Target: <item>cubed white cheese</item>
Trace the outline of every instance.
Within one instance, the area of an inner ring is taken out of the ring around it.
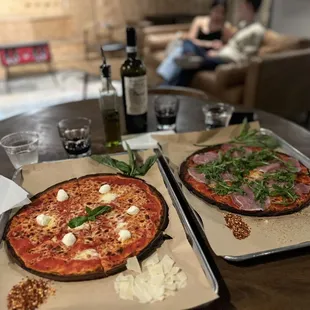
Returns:
[[[131,206],[126,212],[127,214],[132,215],[137,215],[139,212],[140,211],[138,207],[134,206]]]
[[[131,234],[130,231],[126,230],[120,230],[119,232],[119,236],[118,240],[122,242],[123,242],[131,238]]]
[[[36,218],[36,222],[41,226],[47,226],[50,222],[52,218],[49,216],[42,214],[38,215]]]
[[[136,256],[135,257],[131,257],[127,259],[127,261],[126,265],[127,269],[138,273],[141,273],[141,268]]]
[[[74,234],[70,232],[71,233],[68,233],[62,238],[62,242],[68,247],[72,246],[76,241],[76,238]]]
[[[174,261],[166,254],[160,262],[157,253],[156,253],[146,261],[147,267],[143,264],[142,272],[136,275],[126,275],[122,274],[117,277],[114,283],[115,290],[119,295],[121,299],[131,300],[135,297],[141,303],[152,303],[157,301],[161,301],[170,296],[174,296],[178,290],[184,288],[187,284],[187,275],[177,267],[173,267]],[[132,257],[127,260],[127,269],[133,271],[140,272],[140,266],[136,257]]]
[[[128,300],[133,300],[134,294],[133,292],[134,278],[132,275],[128,275],[126,278],[126,280],[123,280],[119,282],[119,294],[121,299]]]
[[[111,188],[110,186],[111,185],[105,184],[101,186],[99,190],[99,193],[104,194],[105,194],[109,192],[110,192]]]
[[[66,191],[62,189],[60,189],[57,194],[57,201],[61,202],[65,201],[69,199],[69,197]]]
[[[163,268],[164,273],[167,274],[169,273],[173,266],[175,262],[167,255],[165,255],[161,261],[161,264]]]
[[[157,264],[159,262],[159,258],[157,252],[156,252],[148,258],[143,262],[143,267],[151,266]]]
[[[149,266],[147,267],[149,272],[152,278],[153,277],[159,275],[164,275],[163,269],[161,264],[155,264],[157,265]]]

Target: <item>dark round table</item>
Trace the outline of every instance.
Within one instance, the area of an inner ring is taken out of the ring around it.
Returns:
[[[275,309],[288,310],[296,309],[301,310],[310,310],[310,257],[308,248],[241,264],[231,264],[222,259],[210,254],[210,259],[214,262],[221,289],[220,293],[221,298],[207,309],[232,309],[271,310]],[[103,145],[103,128],[97,100],[90,100],[54,106],[40,111],[32,111],[0,122],[0,135],[3,136],[12,132],[24,130],[34,130],[40,133],[40,161],[59,160],[67,157],[60,141],[56,125],[61,118],[82,116],[92,119],[92,153],[105,153]],[[265,112],[256,111],[262,127],[271,129],[306,155],[310,157],[310,132],[288,121]],[[187,97],[180,97],[180,109],[177,121],[177,132],[204,130],[204,121],[201,109],[204,102],[200,100]],[[4,151],[0,148],[0,174],[11,177],[14,171],[12,166]],[[151,95],[149,107],[149,131],[156,131],[156,126],[152,97]]]

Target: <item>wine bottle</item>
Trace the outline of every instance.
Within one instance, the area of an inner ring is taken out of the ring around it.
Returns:
[[[147,82],[146,68],[142,61],[137,57],[137,41],[135,28],[131,27],[127,27],[127,46],[126,50],[127,54],[127,58],[121,68],[121,72],[123,92],[123,100],[126,122],[127,133],[141,133],[147,131],[147,107],[148,103]]]

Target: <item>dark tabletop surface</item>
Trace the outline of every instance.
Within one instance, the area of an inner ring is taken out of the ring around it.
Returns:
[[[208,308],[212,309],[245,309],[262,310],[276,309],[287,310],[296,309],[301,310],[310,308],[310,250],[305,249],[240,264],[231,264],[213,255],[209,258],[215,262],[219,273],[219,278],[222,298]],[[103,146],[103,128],[97,100],[86,101],[64,104],[37,111],[33,111],[0,122],[0,136],[23,130],[34,130],[40,133],[40,161],[57,160],[67,158],[59,139],[56,124],[62,118],[82,116],[92,119],[92,153],[102,153],[106,151]],[[306,155],[310,157],[310,132],[290,122],[268,113],[257,111],[261,126],[272,130]],[[180,110],[177,121],[177,132],[204,130],[204,121],[201,109],[204,102],[186,97],[181,97]],[[0,174],[12,178],[13,168],[2,148],[0,148]],[[149,107],[149,131],[156,131],[156,126],[152,97],[151,95]]]

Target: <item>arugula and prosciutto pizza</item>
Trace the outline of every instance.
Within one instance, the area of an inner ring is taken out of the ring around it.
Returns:
[[[225,144],[210,147],[200,150],[187,158],[182,164],[180,170],[180,175],[181,179],[185,185],[191,192],[205,201],[215,205],[224,210],[245,215],[262,216],[273,216],[292,213],[300,210],[308,205],[310,200],[310,177],[308,168],[294,158],[282,153],[267,148],[253,147],[245,147],[235,144]]]
[[[7,226],[5,235],[8,251],[18,264],[23,268],[40,276],[59,281],[71,281],[88,280],[105,277],[125,269],[125,265],[128,257],[133,256],[143,259],[159,246],[163,240],[163,233],[168,223],[168,207],[160,193],[153,187],[142,180],[117,174],[97,174],[70,180],[56,185],[33,197],[30,204],[22,208],[12,217]]]

